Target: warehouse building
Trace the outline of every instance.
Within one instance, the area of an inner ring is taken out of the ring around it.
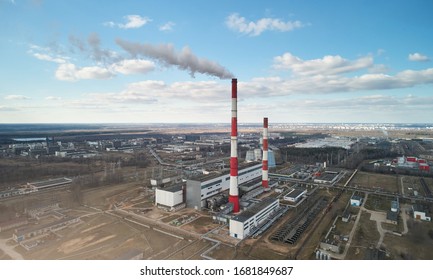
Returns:
[[[206,206],[206,199],[229,189],[230,185],[230,175],[228,171],[223,174],[212,174],[202,175],[199,177],[187,181],[186,194],[186,204],[188,208],[193,208],[200,210]],[[239,168],[238,181],[239,185],[262,176],[262,163],[250,163]]]
[[[314,180],[315,183],[327,184],[331,184],[335,183],[338,178],[339,172],[331,171],[326,171],[323,173],[319,175],[321,176],[316,177]]]
[[[231,219],[229,223],[230,236],[235,237],[233,238],[243,239],[249,236],[252,231],[262,225],[272,214],[275,211],[279,208],[279,200],[276,198],[272,198],[268,197],[246,210],[240,214]]]
[[[293,189],[287,193],[283,198],[284,200],[289,202],[294,203],[298,202],[301,197],[308,192],[307,191],[306,189]]]

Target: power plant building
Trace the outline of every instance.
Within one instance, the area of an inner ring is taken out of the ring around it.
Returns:
[[[279,199],[273,198],[268,197],[231,219],[229,223],[230,235],[235,238],[242,239],[248,237],[253,230],[262,225],[273,212],[279,208]]]
[[[180,207],[184,204],[184,186],[182,185],[176,185],[171,187],[163,188],[157,188],[155,192],[155,204],[160,207],[167,208],[171,210]]]
[[[187,180],[186,195],[186,203],[188,208],[193,208],[200,210],[206,206],[206,199],[229,189],[230,187],[230,173],[224,173],[223,175],[219,174],[213,174],[203,175],[195,179]],[[238,183],[241,184],[252,180],[261,177],[262,173],[262,163],[250,163],[239,169],[238,178]]]

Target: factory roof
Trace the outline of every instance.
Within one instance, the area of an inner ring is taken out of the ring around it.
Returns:
[[[222,172],[214,172],[207,174],[201,174],[193,177],[191,180],[203,182],[217,178],[224,175],[227,175],[229,171],[224,171]]]
[[[284,196],[287,197],[295,198],[297,197],[307,191],[304,189],[300,189],[296,188],[291,191],[286,195]]]
[[[319,180],[331,182],[337,175],[338,177],[338,173],[330,172],[326,172],[322,174],[317,178],[315,179]]]
[[[278,200],[279,199],[275,198],[268,197],[266,198],[265,198],[261,201],[246,210],[235,217],[234,216],[233,220],[241,222],[245,222],[246,221],[264,209],[271,204]]]
[[[158,188],[161,190],[169,192],[177,192],[181,190],[182,190],[183,186],[184,185],[179,184],[181,185],[175,185],[163,188]]]
[[[355,142],[348,138],[334,138],[326,137],[328,138],[320,139],[315,139],[311,141],[305,142],[307,143],[299,143],[294,145],[295,147],[302,148],[311,148],[332,147],[341,147],[345,149],[350,149],[351,145]]]
[[[257,178],[244,183],[240,184],[240,186],[250,187],[255,185],[259,183],[260,182],[262,182],[262,178],[260,177]]]
[[[204,182],[215,178],[226,175],[229,175],[230,171],[231,170],[227,169],[221,172],[215,172],[207,174],[201,174],[193,178],[190,179],[192,180]],[[238,168],[238,172],[240,172],[241,170],[254,166],[263,164],[260,162],[261,163],[255,162],[248,162],[250,163],[245,163],[239,164]]]

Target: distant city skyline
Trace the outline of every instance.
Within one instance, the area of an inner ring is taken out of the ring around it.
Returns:
[[[428,123],[433,106],[433,50],[431,46],[433,19],[430,14],[433,9],[433,1],[327,1],[311,3],[303,1],[278,1],[274,2],[252,1],[106,1],[0,0],[0,38],[1,50],[0,123],[230,123],[231,78],[238,78],[238,123],[259,123],[266,115],[271,123]]]

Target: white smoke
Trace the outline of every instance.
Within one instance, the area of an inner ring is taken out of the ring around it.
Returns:
[[[122,58],[114,52],[107,49],[103,49],[101,46],[101,41],[98,33],[93,32],[88,35],[87,41],[73,35],[69,35],[69,41],[72,47],[71,52],[75,53],[76,49],[81,53],[88,55],[90,58],[96,62],[106,64],[106,65],[121,60]]]
[[[160,62],[166,66],[174,65],[180,69],[189,71],[190,75],[194,77],[195,73],[205,74],[218,77],[221,79],[229,79],[233,77],[233,74],[229,72],[226,68],[217,63],[204,58],[200,58],[193,54],[189,47],[185,47],[179,52],[177,52],[172,44],[163,44],[157,45],[133,43],[120,39],[116,39],[116,43],[122,48],[134,57],[140,56],[139,55],[154,59]]]

